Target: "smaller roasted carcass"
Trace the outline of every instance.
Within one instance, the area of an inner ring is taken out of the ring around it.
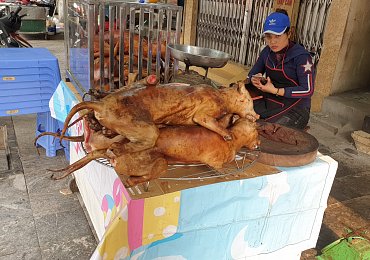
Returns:
[[[140,183],[146,182],[153,179],[157,179],[167,171],[168,164],[163,154],[160,153],[153,148],[142,151],[130,153],[126,153],[122,152],[122,145],[128,141],[127,139],[123,139],[118,136],[114,138],[107,138],[100,131],[96,132],[93,131],[88,134],[90,141],[85,143],[86,148],[89,152],[86,156],[82,158],[70,165],[62,169],[47,169],[52,172],[63,172],[63,174],[59,176],[52,175],[51,178],[55,180],[63,179],[75,171],[83,167],[92,161],[98,159],[108,159],[118,175],[122,176],[127,187],[135,186]],[[72,137],[68,136],[67,139],[73,142],[79,142],[87,138],[82,136],[76,136]],[[45,132],[37,137],[35,141],[40,137],[46,135],[52,135],[57,138],[60,137],[58,133]],[[96,148],[93,151],[92,148]]]
[[[163,154],[159,152],[154,148],[149,149],[142,151],[131,153],[121,153],[120,147],[116,148],[110,149],[106,152],[110,158],[110,161],[116,172],[116,173],[125,178],[126,186],[129,187],[158,178],[167,172],[168,164]]]
[[[226,141],[219,135],[207,129],[198,126],[178,127],[167,127],[160,129],[160,134],[155,146],[157,151],[165,155],[169,162],[194,163],[204,163],[216,169],[220,169],[227,163],[232,162],[235,158],[237,152],[243,147],[253,150],[257,148],[260,143],[256,127],[256,123],[244,118],[241,118],[234,123],[229,129],[232,136],[232,141]]]

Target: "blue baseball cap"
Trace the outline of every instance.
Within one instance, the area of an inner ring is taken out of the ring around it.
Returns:
[[[288,27],[290,27],[290,21],[288,16],[282,13],[276,12],[274,12],[267,17],[264,23],[263,29],[263,33],[269,33],[277,35],[279,35],[283,34]]]

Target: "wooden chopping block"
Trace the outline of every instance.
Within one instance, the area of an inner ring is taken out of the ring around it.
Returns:
[[[296,166],[302,166],[313,162],[316,158],[318,150],[319,144],[316,138],[306,132],[296,129],[290,128],[276,124],[261,122],[259,129],[260,138],[261,142],[260,147],[261,152],[258,157],[257,161],[261,163],[273,166],[291,167]]]

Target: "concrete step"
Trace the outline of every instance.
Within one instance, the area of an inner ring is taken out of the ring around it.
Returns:
[[[370,90],[364,89],[358,89],[336,95],[330,96],[325,98],[322,107],[321,113],[326,116],[330,124],[334,123],[335,127],[339,127],[341,128],[345,127],[347,131],[357,130],[361,129],[364,121],[364,118],[368,115],[370,115]]]
[[[338,122],[334,120],[332,120],[328,114],[320,113],[311,113],[310,118],[308,125],[313,124],[317,124],[323,127],[327,130],[331,132],[332,134],[336,135],[339,131],[343,129],[343,125],[342,125]]]

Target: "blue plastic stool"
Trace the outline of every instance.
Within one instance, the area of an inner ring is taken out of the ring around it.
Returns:
[[[50,116],[49,101],[58,85],[61,79],[58,60],[50,51],[45,48],[0,48],[0,116],[12,116],[26,114],[37,113],[36,128],[36,136],[44,132],[57,132],[63,127],[60,122]],[[56,156],[56,151],[65,147],[66,157],[69,152],[69,141],[62,141],[63,146],[60,145],[59,139],[49,136],[43,136],[38,140],[36,145],[45,148],[47,157],[52,157]],[[67,159],[69,160],[69,154]]]
[[[44,132],[52,132],[56,133],[61,131],[62,127],[60,127],[60,123],[57,119],[52,118],[50,112],[45,112],[41,113],[37,113],[36,126],[36,136]],[[59,139],[52,136],[41,136],[37,141],[36,145],[38,146],[42,146],[46,151],[46,156],[48,157],[52,157],[56,156],[56,151],[63,148],[60,144]],[[63,146],[68,147],[69,147],[69,142],[67,141],[62,141]]]
[[[70,162],[70,141],[63,140],[62,143],[64,147],[64,151],[66,160],[69,162]],[[58,120],[57,121],[59,125],[59,129],[62,130],[64,126],[64,123]],[[67,130],[68,131],[64,134],[67,136],[69,136],[69,131]]]
[[[69,141],[63,141],[61,142],[66,142],[66,144],[63,143],[64,147],[65,146],[64,150],[66,159],[69,163],[70,161],[70,146]]]

